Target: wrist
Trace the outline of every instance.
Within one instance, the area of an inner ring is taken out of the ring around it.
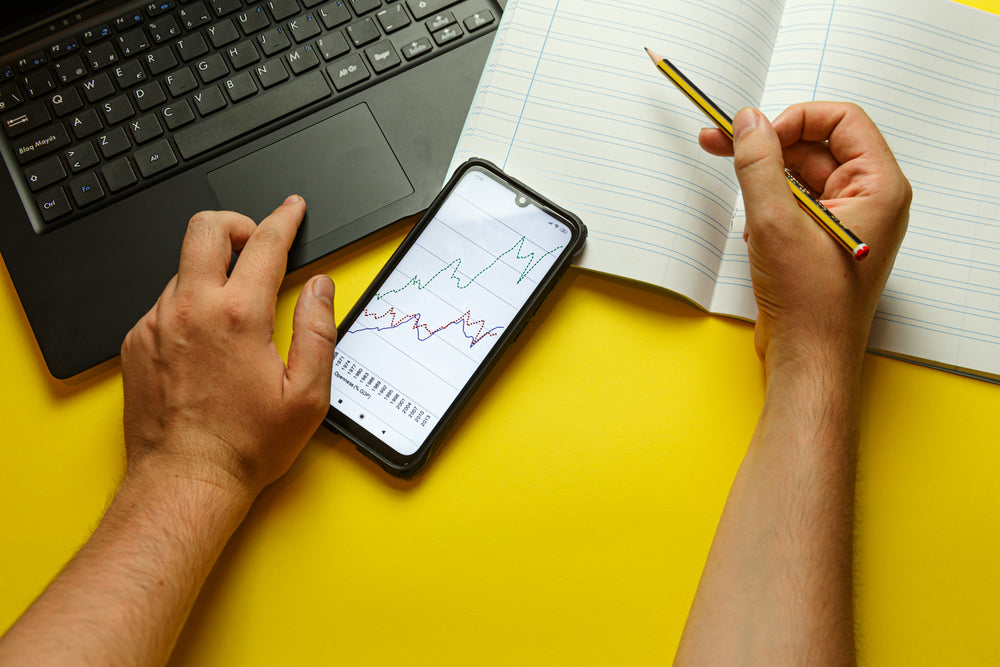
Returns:
[[[128,462],[126,472],[115,498],[131,507],[164,514],[191,526],[208,523],[235,529],[246,515],[257,495],[233,477],[214,467],[194,468],[173,463],[163,454],[144,456]]]

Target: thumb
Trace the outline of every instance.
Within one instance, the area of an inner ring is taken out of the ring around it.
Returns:
[[[305,396],[310,403],[315,399],[317,409],[321,407],[325,410],[328,403],[335,343],[338,338],[333,303],[335,290],[333,281],[327,275],[318,275],[310,280],[299,295],[293,315],[293,331],[288,354],[288,368],[286,376],[294,396]]]
[[[788,183],[784,172],[784,163],[781,144],[770,122],[755,108],[743,108],[734,119],[734,166],[744,197],[748,227],[795,216],[797,207],[794,199],[790,194]]]

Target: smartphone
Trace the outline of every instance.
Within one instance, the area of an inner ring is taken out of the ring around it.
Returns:
[[[330,406],[325,425],[341,433],[390,474],[410,478],[423,468],[433,450],[441,443],[460,410],[584,246],[587,230],[579,218],[507,175],[488,161],[473,159],[461,165],[339,327],[333,366]]]

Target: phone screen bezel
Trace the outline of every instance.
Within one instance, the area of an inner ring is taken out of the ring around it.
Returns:
[[[503,172],[489,161],[473,158],[464,163],[457,169],[448,182],[339,325],[338,334],[343,335],[360,315],[367,304],[383,286],[396,267],[416,242],[460,181],[469,171],[478,170],[511,190],[512,196],[526,196],[536,206],[569,228],[570,239],[505,330],[416,451],[408,456],[400,453],[331,404],[324,422],[325,426],[342,434],[389,473],[399,477],[410,477],[418,472],[452,425],[462,408],[510,344],[514,341],[552,287],[580,251],[586,238],[586,228],[579,218]]]

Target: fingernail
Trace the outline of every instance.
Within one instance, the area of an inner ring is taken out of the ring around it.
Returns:
[[[744,108],[739,112],[734,120],[734,127],[736,131],[735,137],[738,141],[747,133],[757,128],[759,124],[759,119],[758,112],[751,108]]]
[[[327,275],[322,275],[314,279],[312,289],[314,296],[332,309],[335,290],[333,281]]]
[[[282,205],[297,203],[301,201],[301,197],[296,194],[289,195],[284,201]]]

